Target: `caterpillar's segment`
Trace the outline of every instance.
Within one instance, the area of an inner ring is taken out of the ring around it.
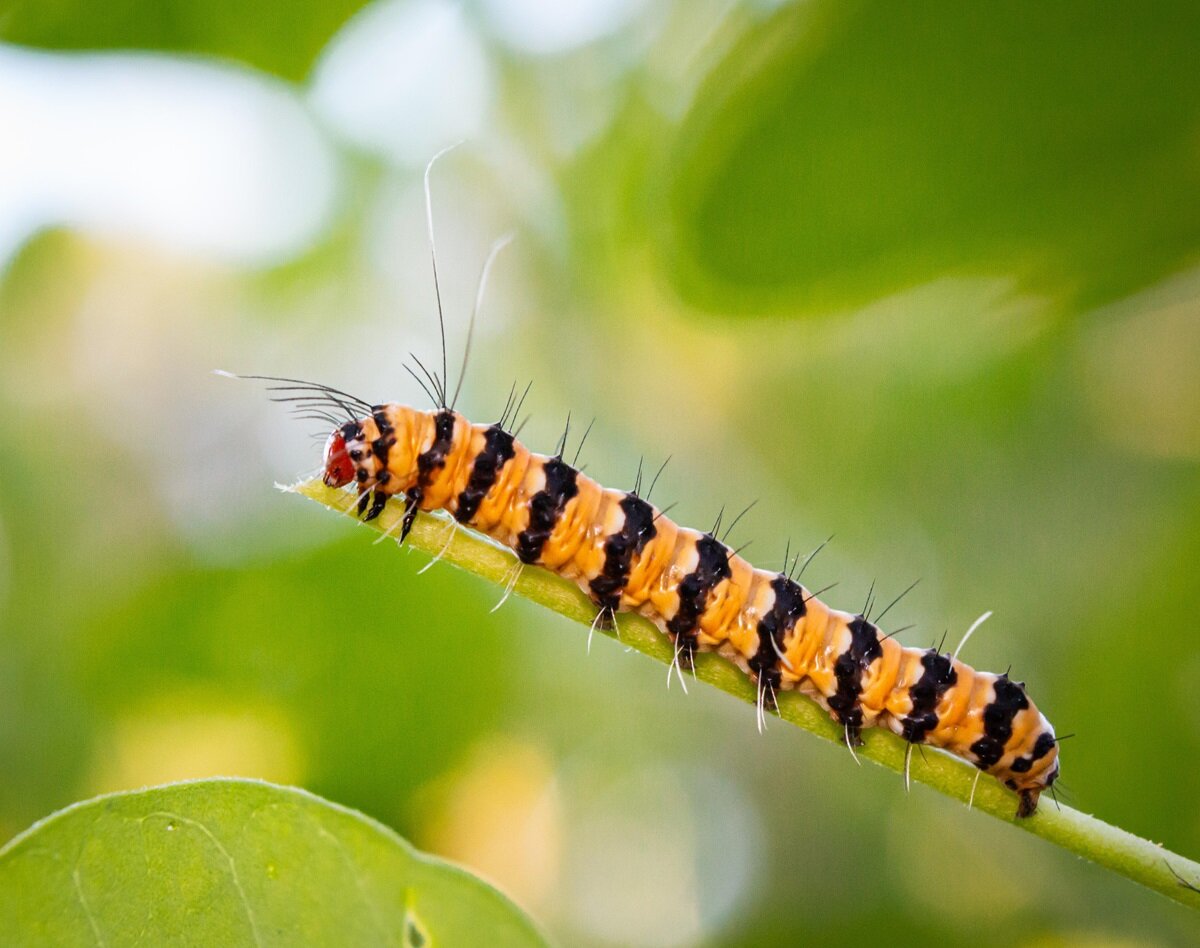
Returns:
[[[405,497],[404,538],[418,510],[446,509],[459,522],[514,550],[520,564],[540,565],[576,582],[597,604],[597,624],[619,611],[636,611],[654,621],[673,642],[678,668],[690,671],[697,651],[715,651],[732,660],[756,682],[761,713],[774,709],[778,692],[796,689],[814,698],[841,726],[852,748],[865,728],[885,726],[910,743],[938,747],[987,771],[1019,795],[1018,817],[1030,816],[1058,774],[1058,744],[1053,729],[1027,696],[1024,685],[1003,675],[980,672],[937,649],[905,648],[863,615],[833,610],[786,573],[757,570],[714,535],[679,526],[636,493],[606,489],[557,456],[534,455],[501,425],[474,425],[449,408],[428,412],[391,404],[373,406],[367,416],[337,427],[326,443],[324,481],[334,487],[357,483],[360,515],[377,516],[390,496]]]
[[[771,580],[769,586],[760,583],[764,599],[766,588],[771,592],[770,606],[754,610],[753,614],[764,616],[756,625],[757,649],[747,662],[749,673],[757,680],[765,709],[775,711],[777,693],[782,685],[782,668],[789,663],[783,649],[785,639],[805,610],[803,589],[781,572]]]
[[[455,445],[459,416],[447,409],[433,415],[433,441],[417,457],[417,486],[424,493],[430,490],[436,479],[443,480],[440,476]],[[390,440],[383,442],[389,446],[396,441],[385,414],[381,412],[376,414],[376,421],[380,428],[381,436],[376,446],[383,440],[386,432]],[[380,452],[377,448],[376,453],[383,468],[387,469],[387,451]],[[434,507],[442,507],[445,503],[437,503]]]
[[[937,709],[947,690],[957,682],[957,676],[950,657],[942,655],[934,648],[913,657],[919,664],[919,669],[907,668],[906,673],[916,672],[907,693],[908,705],[906,709],[894,709],[895,717],[900,726],[898,733],[910,743],[923,743],[928,732],[937,727],[939,719]]]
[[[568,503],[579,494],[578,472],[559,457],[540,459],[542,488],[529,500],[529,514],[527,527],[517,536],[515,550],[519,558],[527,564],[541,564],[543,550],[561,520]]]
[[[701,620],[708,610],[709,595],[719,583],[732,577],[728,548],[713,536],[681,528],[677,541],[677,559],[667,570],[668,584],[673,577],[679,577],[672,592],[677,604],[673,611],[662,611],[661,616],[666,617],[665,628],[679,650],[681,668],[691,670],[695,651],[698,646]]]
[[[657,535],[658,530],[654,522],[655,510],[649,503],[634,494],[630,493],[621,498],[618,505],[621,516],[620,530],[607,535],[603,545],[604,561],[599,575],[589,581],[588,591],[601,610],[614,611],[621,605],[621,597],[629,583],[631,567],[635,557],[641,554],[647,543]]]
[[[846,626],[848,639],[834,663],[835,692],[828,700],[829,707],[837,720],[844,725],[847,743],[853,746],[861,746],[861,732],[864,722],[863,711],[859,701],[863,688],[863,673],[883,656],[879,630],[862,616],[858,614]]]
[[[479,510],[481,504],[496,483],[505,464],[514,457],[514,437],[498,425],[493,425],[480,434],[470,447],[474,457],[467,483],[456,499],[454,515],[459,522],[470,523]]]

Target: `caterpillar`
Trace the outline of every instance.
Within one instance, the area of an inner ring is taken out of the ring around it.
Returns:
[[[419,511],[446,511],[457,522],[511,549],[521,564],[542,567],[577,583],[597,606],[597,621],[613,622],[617,612],[634,611],[653,621],[673,642],[678,667],[690,671],[696,652],[716,651],[739,666],[756,684],[760,710],[774,711],[780,690],[798,690],[814,699],[843,727],[846,744],[858,747],[863,729],[883,725],[911,744],[931,745],[963,759],[995,777],[1018,795],[1018,818],[1034,814],[1040,796],[1059,776],[1058,740],[1052,727],[1029,698],[1023,684],[1004,675],[981,672],[937,648],[904,647],[864,615],[833,610],[784,570],[777,572],[755,568],[715,534],[678,525],[635,490],[607,489],[563,459],[566,434],[551,457],[531,452],[507,426],[513,398],[499,423],[475,424],[447,405],[434,375],[431,380],[440,406],[430,412],[395,403],[371,404],[340,391],[302,381],[278,379],[287,399],[339,409],[348,417],[327,436],[322,465],[324,484],[336,488],[357,484],[359,516],[374,520],[393,496],[404,498],[399,541],[404,541]]]
[[[499,422],[475,425],[454,409],[469,357],[471,337],[489,267],[507,238],[494,244],[481,276],[454,398],[447,398],[446,352],[429,185],[430,169],[446,148],[425,169],[426,210],[442,344],[442,373],[431,372],[413,356],[424,378],[405,366],[434,403],[432,412],[397,403],[374,404],[332,387],[294,379],[250,375],[274,383],[275,400],[295,403],[297,413],[334,426],[326,438],[321,471],[329,487],[358,486],[358,515],[369,521],[379,516],[392,496],[404,499],[398,540],[403,544],[419,511],[445,511],[457,522],[511,549],[519,561],[505,595],[511,590],[522,565],[542,567],[578,584],[596,606],[596,623],[614,623],[617,612],[637,612],[652,621],[674,644],[676,670],[691,670],[696,652],[715,651],[737,665],[756,684],[759,715],[776,710],[777,693],[794,689],[811,697],[840,724],[852,753],[866,727],[886,727],[913,745],[930,745],[967,761],[1017,794],[1017,818],[1030,817],[1059,775],[1058,736],[1019,683],[1005,674],[980,672],[939,648],[905,648],[867,616],[834,610],[794,578],[786,560],[780,572],[756,568],[717,537],[719,525],[706,532],[680,526],[640,494],[640,475],[632,491],[605,488],[564,459],[567,431],[550,457],[529,451],[510,428],[521,412],[514,388]]]

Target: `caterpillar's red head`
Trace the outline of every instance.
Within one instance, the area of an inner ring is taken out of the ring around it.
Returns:
[[[398,405],[377,406],[373,413],[355,421],[350,421],[333,430],[326,441],[323,463],[323,481],[329,487],[341,487],[355,481],[360,491],[374,490],[390,495],[407,490],[416,483],[418,470],[417,459],[427,436],[432,441],[434,423],[431,415]]]
[[[326,485],[332,487],[341,487],[355,479],[356,474],[355,467],[348,451],[345,438],[340,429],[335,429],[330,435],[325,445],[324,458],[324,469],[323,480]]]

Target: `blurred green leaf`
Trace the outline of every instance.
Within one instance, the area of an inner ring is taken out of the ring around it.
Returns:
[[[68,658],[74,686],[87,696],[91,725],[108,729],[149,700],[187,709],[189,685],[235,706],[246,701],[279,708],[295,730],[304,763],[299,775],[252,773],[298,783],[409,830],[404,800],[452,766],[478,736],[483,720],[477,700],[486,695],[487,721],[500,721],[510,696],[511,637],[500,617],[487,614],[493,595],[486,587],[465,591],[452,572],[435,570],[421,576],[399,569],[384,549],[348,541],[283,560],[232,569],[186,569],[166,575],[114,609],[101,611],[82,628]],[[150,782],[162,782],[185,774],[157,773]],[[117,790],[127,782],[96,787]]]
[[[392,832],[361,815],[295,789],[242,780],[206,780],[106,796],[71,807],[38,824],[0,852],[0,925],[6,944],[294,944],[457,945],[475,943],[484,931],[489,945],[543,945],[533,925],[500,894],[462,870],[417,852]]]
[[[364,4],[363,0],[328,0],[319,4],[298,4],[282,0],[260,0],[250,4],[227,0],[170,0],[149,5],[142,0],[118,0],[100,5],[74,0],[17,0],[0,19],[0,38],[8,42],[53,49],[137,49],[200,53],[233,60],[297,81],[306,77],[318,53],[337,29]]]
[[[748,311],[758,308],[845,308],[947,273],[1015,276],[1028,288],[1091,305],[1131,291],[1189,263],[1200,241],[1200,177],[1196,133],[1200,117],[1200,73],[1193,62],[1200,7],[1181,3],[1140,6],[1108,3],[1026,4],[978,5],[940,3],[839,5],[827,3],[791,5],[748,36],[708,78],[668,164],[674,178],[670,197],[680,286],[697,305]]]

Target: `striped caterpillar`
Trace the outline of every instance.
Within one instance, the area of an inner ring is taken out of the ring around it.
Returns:
[[[778,691],[796,689],[814,698],[843,728],[847,745],[860,745],[862,728],[884,725],[910,743],[940,748],[993,775],[1018,795],[1018,817],[1034,813],[1040,793],[1051,786],[1059,774],[1057,739],[1050,724],[1029,699],[1022,684],[1004,675],[980,672],[940,650],[903,647],[864,615],[832,610],[787,573],[756,569],[714,535],[679,526],[634,491],[605,488],[562,459],[564,439],[553,457],[530,452],[501,421],[491,425],[474,424],[445,404],[444,391],[432,376],[438,409],[425,411],[394,403],[374,405],[327,387],[286,379],[287,399],[336,407],[348,418],[328,436],[323,459],[323,481],[332,488],[357,483],[359,516],[377,518],[391,496],[402,496],[405,507],[399,539],[403,543],[419,511],[446,511],[458,522],[512,549],[521,564],[540,566],[577,583],[597,605],[597,621],[613,621],[617,611],[635,611],[653,621],[674,643],[677,666],[689,671],[696,651],[715,651],[736,663],[757,685],[760,712],[774,709]]]
[[[603,487],[563,459],[566,431],[553,457],[530,452],[506,426],[521,413],[512,395],[498,424],[474,425],[453,409],[466,371],[472,332],[490,265],[507,238],[494,244],[481,275],[454,398],[446,399],[446,351],[430,195],[430,170],[446,148],[428,163],[424,177],[426,213],[442,343],[441,376],[417,363],[429,385],[405,366],[437,406],[432,412],[397,404],[372,404],[337,389],[297,380],[263,377],[310,418],[333,424],[323,452],[323,481],[332,488],[357,483],[359,516],[376,519],[392,496],[403,496],[405,508],[399,540],[403,544],[419,511],[446,510],[454,520],[510,548],[519,559],[507,591],[511,591],[522,564],[540,566],[577,583],[597,606],[596,622],[614,622],[617,611],[634,611],[653,621],[674,643],[676,670],[690,670],[696,651],[716,651],[739,666],[757,685],[760,727],[765,710],[774,711],[779,690],[798,690],[814,698],[841,726],[852,753],[864,728],[884,725],[910,744],[938,747],[993,775],[1018,795],[1018,818],[1034,814],[1040,794],[1059,777],[1058,737],[1019,683],[1004,675],[980,672],[938,649],[904,648],[865,616],[830,609],[785,570],[777,573],[755,568],[714,535],[679,526],[639,495],[640,483],[628,492]]]

